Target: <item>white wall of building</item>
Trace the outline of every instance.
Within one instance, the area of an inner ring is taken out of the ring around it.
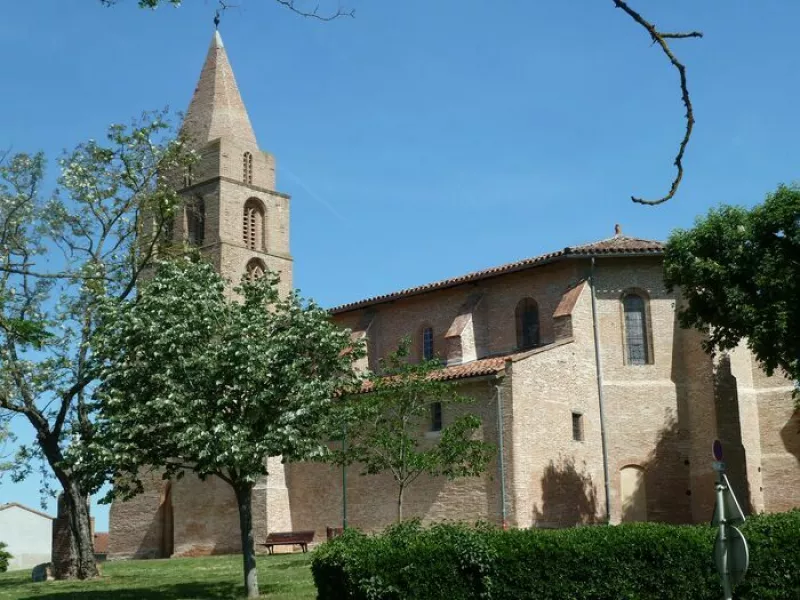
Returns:
[[[52,542],[52,528],[53,520],[40,513],[13,505],[0,505],[0,541],[7,544],[6,551],[10,552],[13,556],[9,564],[9,570],[17,570],[31,568],[39,563],[51,562]]]

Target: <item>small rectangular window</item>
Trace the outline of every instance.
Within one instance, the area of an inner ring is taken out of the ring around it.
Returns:
[[[584,441],[583,420],[583,415],[579,413],[572,412],[572,432],[574,441]]]
[[[436,432],[441,431],[442,427],[442,405],[439,401],[431,404],[431,431]]]

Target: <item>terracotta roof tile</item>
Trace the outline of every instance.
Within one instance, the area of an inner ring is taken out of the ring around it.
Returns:
[[[565,248],[564,252],[568,254],[586,255],[595,254],[635,253],[652,254],[662,254],[664,246],[663,242],[642,239],[621,235],[615,235],[613,237],[591,243]]]
[[[510,356],[499,356],[476,360],[463,364],[447,366],[440,370],[431,374],[433,378],[439,380],[453,380],[485,375],[492,375],[504,371],[506,359]]]
[[[647,240],[621,235],[586,244],[564,248],[558,251],[549,253],[439,281],[340,305],[328,310],[333,314],[342,313],[372,305],[446,288],[526,269],[570,258],[597,255],[663,255],[664,243],[657,241]]]
[[[459,380],[474,377],[490,375],[495,375],[504,371],[506,361],[520,353],[515,353],[506,355],[491,357],[468,362],[468,363],[446,366],[441,369],[431,372],[429,376],[432,380],[444,381]],[[362,387],[361,393],[369,392],[372,388],[372,385],[370,381],[366,381]]]
[[[557,318],[571,315],[575,305],[581,293],[586,285],[586,281],[582,280],[563,294],[556,309],[553,314],[553,318]]]

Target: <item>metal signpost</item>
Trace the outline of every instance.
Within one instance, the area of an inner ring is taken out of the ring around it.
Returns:
[[[716,493],[716,503],[712,525],[720,527],[714,544],[714,559],[722,581],[724,600],[733,600],[732,591],[734,586],[743,580],[749,564],[749,550],[744,536],[736,526],[744,522],[745,518],[740,506],[732,490],[728,479],[725,473],[725,464],[723,460],[722,444],[719,440],[715,440],[712,453],[714,458],[713,469],[717,472]]]

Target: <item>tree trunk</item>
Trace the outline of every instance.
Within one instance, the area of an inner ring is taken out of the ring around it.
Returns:
[[[70,560],[61,563],[61,568],[56,568],[54,574],[57,579],[68,579],[72,578],[87,579],[99,576],[99,572],[95,561],[89,513],[86,495],[82,493],[80,487],[62,472],[60,478],[64,492],[64,500],[69,521],[70,541]],[[54,561],[54,566],[58,565],[58,561]]]
[[[252,495],[253,483],[245,482],[234,486],[236,495],[239,514],[243,561],[244,577],[247,598],[259,598],[259,593],[256,565],[254,537],[252,521]]]
[[[69,523],[69,558],[62,562],[54,560],[54,575],[56,579],[87,579],[99,576],[99,571],[95,560],[87,497],[82,491],[74,476],[61,467],[64,458],[52,434],[48,436],[39,430],[39,443],[51,468],[62,487]]]
[[[403,516],[403,504],[404,490],[404,486],[401,484],[399,489],[397,511],[397,521],[398,523],[402,522]]]

